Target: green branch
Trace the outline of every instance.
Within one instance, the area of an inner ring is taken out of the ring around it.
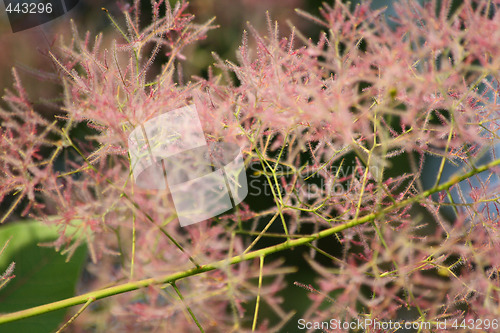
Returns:
[[[364,224],[393,211],[414,203],[435,193],[449,189],[453,186],[466,179],[500,165],[500,158],[489,163],[474,169],[462,175],[451,177],[449,181],[421,193],[415,196],[399,202],[378,211],[350,221],[324,230],[320,232],[296,239],[288,240],[279,244],[205,265],[188,270],[159,277],[146,279],[127,283],[91,292],[63,300],[0,316],[0,324],[14,321],[81,304],[87,303],[89,299],[96,300],[154,285],[170,283],[171,284],[178,280],[191,276],[214,270],[223,267],[262,257],[298,246],[309,244],[315,240],[327,237],[358,225]]]

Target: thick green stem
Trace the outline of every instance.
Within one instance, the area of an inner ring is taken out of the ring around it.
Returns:
[[[205,265],[188,270],[163,276],[131,282],[91,292],[63,300],[0,316],[0,324],[14,321],[85,303],[90,299],[96,300],[131,291],[157,284],[173,283],[178,280],[191,276],[214,270],[223,267],[262,257],[298,246],[309,244],[314,240],[326,237],[342,231],[371,221],[390,212],[414,203],[435,193],[445,190],[447,190],[461,181],[500,165],[500,158],[460,176],[452,176],[449,181],[419,194],[415,196],[399,202],[373,213],[360,217],[350,221],[301,238],[289,240],[279,244]]]

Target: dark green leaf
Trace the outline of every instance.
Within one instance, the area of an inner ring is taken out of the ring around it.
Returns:
[[[0,257],[0,272],[4,271],[13,260],[15,262],[14,277],[0,292],[0,313],[7,313],[25,309],[74,296],[75,287],[81,272],[86,256],[86,246],[80,246],[73,255],[70,261],[66,263],[66,257],[57,252],[53,248],[45,247],[39,247],[38,244],[55,240],[57,236],[56,230],[38,222],[31,221],[14,223],[0,227],[0,247],[11,238],[7,248]],[[60,326],[65,316],[65,310],[61,310],[5,324],[0,326],[0,332],[5,333],[35,332],[40,333],[52,332]]]

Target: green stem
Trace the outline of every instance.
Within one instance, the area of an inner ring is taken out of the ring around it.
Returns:
[[[258,287],[258,291],[257,296],[253,322],[252,327],[252,332],[254,332],[255,331],[258,318],[259,309],[261,293],[262,282],[263,268],[264,260],[264,256],[261,256],[260,259]]]
[[[500,165],[500,158],[489,163],[474,169],[460,176],[454,176],[448,181],[440,185],[407,199],[370,214],[358,218],[350,221],[301,238],[288,240],[279,244],[240,255],[184,271],[158,277],[135,281],[87,293],[82,295],[31,308],[0,316],[0,324],[6,323],[38,315],[73,306],[86,303],[90,299],[96,300],[158,284],[173,283],[178,280],[206,272],[236,264],[249,260],[259,258],[295,247],[308,244],[318,239],[333,235],[342,231],[371,221],[390,212],[414,203],[435,193],[448,189],[466,179]]]
[[[180,299],[182,301],[190,315],[193,320],[198,327],[201,333],[204,333],[204,331],[201,325],[189,306],[185,301],[184,296],[183,298],[182,294],[176,285],[174,280],[174,282],[171,283],[172,288],[173,287]]]
[[[56,333],[61,333],[65,329],[79,316],[83,313],[83,311],[96,299],[90,298],[87,301],[70,320],[65,323]]]

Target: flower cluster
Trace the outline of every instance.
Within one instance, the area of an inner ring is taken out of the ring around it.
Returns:
[[[0,200],[9,197],[13,203],[2,221],[23,202],[24,213],[59,227],[61,237],[52,244],[70,255],[83,241],[88,245],[91,261],[87,268],[92,278],[82,287],[86,292],[116,282],[157,277],[192,269],[253,251],[266,236],[290,240],[340,225],[330,241],[340,243],[341,253],[326,253],[316,239],[310,243],[311,253],[305,257],[318,280],[298,282],[301,292],[310,293],[311,305],[302,316],[306,321],[351,320],[397,320],[409,315],[412,320],[431,322],[446,318],[497,318],[500,302],[497,258],[499,202],[498,168],[469,187],[472,200],[455,201],[449,192],[461,181],[476,177],[474,171],[498,140],[500,52],[500,10],[498,1],[465,1],[457,7],[450,1],[431,1],[423,5],[413,0],[395,5],[397,17],[388,19],[365,2],[351,10],[339,0],[320,9],[320,17],[297,11],[320,26],[323,32],[315,39],[294,31],[285,39],[269,17],[267,36],[262,36],[251,25],[243,35],[237,64],[217,57],[206,78],[196,77],[184,84],[180,63],[190,55],[187,46],[204,38],[213,25],[195,23],[184,2],[171,7],[168,1],[153,1],[152,24],[141,23],[139,0],[123,8],[126,30],[109,17],[119,33],[112,45],[103,45],[102,35],[81,37],[75,26],[70,42],[61,39],[56,52],[50,53],[63,89],[59,115],[48,121],[36,113],[15,73],[16,89],[5,96],[10,110],[0,110]],[[110,312],[104,317],[89,309],[73,324],[75,331],[97,330],[190,332],[201,326],[207,332],[232,332],[277,330],[292,318],[284,309],[278,292],[285,287],[284,273],[294,271],[280,261],[261,257],[259,261],[243,261],[165,285],[155,284],[141,290],[108,298],[105,303]],[[227,141],[242,147],[250,179],[250,197],[237,208],[205,222],[183,228],[179,227],[172,199],[167,191],[142,189],[134,185],[128,153],[128,136],[134,128],[161,114],[194,103],[208,141]],[[461,173],[471,175],[441,188],[445,162],[465,165]],[[275,326],[247,309],[255,301],[266,304],[280,319]],[[429,189],[422,184],[424,164],[429,156],[439,157],[440,167],[430,175],[435,185]],[[330,264],[319,264],[319,256],[326,256]],[[442,211],[451,205],[451,218]],[[264,200],[265,210],[256,208]]]

